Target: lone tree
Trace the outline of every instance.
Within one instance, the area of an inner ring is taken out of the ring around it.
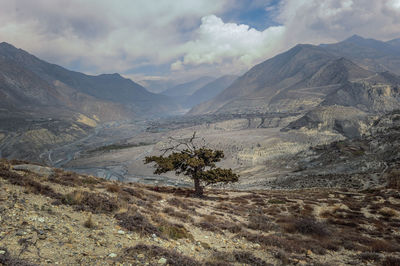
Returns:
[[[171,146],[161,151],[165,152],[160,156],[151,156],[145,157],[145,164],[151,163],[155,163],[155,169],[154,174],[160,174],[172,171],[175,171],[176,176],[182,174],[191,178],[194,182],[195,192],[196,196],[203,196],[204,187],[211,184],[237,182],[239,177],[237,174],[233,173],[232,169],[224,169],[217,167],[215,163],[220,161],[224,156],[223,151],[210,149],[203,146],[198,148],[194,142],[196,138],[196,131],[191,138],[182,140],[173,138],[170,138]],[[168,156],[164,156],[168,153]]]

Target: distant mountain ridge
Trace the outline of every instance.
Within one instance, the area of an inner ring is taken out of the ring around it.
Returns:
[[[215,79],[215,78],[207,76],[204,76],[191,81],[179,84],[162,92],[161,94],[173,97],[177,97],[188,96],[192,95],[195,91],[199,89]]]
[[[344,57],[369,70],[377,72],[389,71],[400,76],[400,40],[396,39],[386,42],[373,39],[369,39],[356,35],[354,35],[343,41],[332,44],[322,44],[319,46],[324,48],[328,51],[337,56]]]
[[[197,90],[185,100],[185,105],[188,107],[192,107],[200,103],[205,102],[215,97],[216,96],[226,88],[230,86],[238,77],[239,76],[231,75],[225,75],[210,82],[205,85]]]

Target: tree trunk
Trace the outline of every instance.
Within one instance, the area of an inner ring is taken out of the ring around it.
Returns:
[[[203,188],[200,183],[200,180],[198,178],[194,178],[195,194],[197,196],[202,197],[203,195]]]

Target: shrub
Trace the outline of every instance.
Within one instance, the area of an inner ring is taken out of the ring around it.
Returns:
[[[218,217],[210,215],[207,215],[203,217],[203,219],[199,222],[194,225],[196,226],[203,229],[204,230],[213,232],[224,233],[221,231],[226,230],[232,233],[238,233],[242,231],[242,227],[240,225],[224,220],[218,218]]]
[[[268,232],[274,228],[276,226],[270,220],[263,212],[262,209],[257,209],[254,211],[249,213],[248,220],[249,221],[248,228],[255,230],[260,230],[266,232]]]
[[[364,252],[360,254],[359,253],[358,258],[364,261],[380,261],[381,259],[381,255],[377,253],[371,252]]]
[[[396,189],[400,189],[400,170],[398,169],[394,169],[389,172],[386,177],[387,181],[387,188]]]
[[[126,213],[115,214],[115,218],[120,221],[118,223],[121,227],[125,228],[130,231],[136,232],[145,235],[149,235],[154,234],[159,235],[160,233],[159,229],[149,222],[144,216],[139,213],[138,212],[132,215],[128,215],[130,214]]]
[[[238,251],[234,251],[236,252],[233,252],[234,257],[237,262],[246,264],[250,265],[259,266],[264,266],[268,265],[266,262],[259,258],[254,256],[252,253],[248,252]]]
[[[381,266],[396,266],[400,265],[400,258],[392,257],[386,257],[384,261],[383,260]]]
[[[175,251],[166,249],[158,246],[152,245],[139,244],[134,247],[128,248],[124,251],[124,257],[132,257],[139,253],[144,253],[149,257],[156,260],[162,257],[167,260],[167,265],[176,266],[183,266],[181,265],[190,266],[194,266],[201,265],[201,263],[189,257],[180,254]]]
[[[72,187],[81,186],[83,185],[83,183],[81,179],[77,173],[71,172],[65,172],[57,170],[54,173],[48,177],[48,181],[59,184]]]
[[[294,229],[299,233],[308,235],[325,236],[330,235],[330,231],[328,230],[327,225],[316,221],[315,219],[311,218],[304,218],[300,219],[295,219],[293,222]]]
[[[34,266],[36,265],[18,258],[12,257],[6,248],[0,248],[0,250],[5,251],[5,253],[4,254],[0,254],[0,265],[15,266]]]
[[[167,207],[163,209],[163,212],[173,217],[180,219],[180,220],[185,222],[189,222],[193,223],[193,218],[188,215],[189,214],[183,212],[175,211],[174,208],[170,207]]]
[[[369,245],[370,250],[373,252],[395,252],[400,251],[400,247],[389,242],[390,241],[382,240],[373,240]]]
[[[92,193],[85,191],[75,191],[63,196],[61,203],[69,205],[73,205],[75,210],[80,211],[88,211],[94,213],[110,213],[115,211],[119,209],[119,205],[116,199],[111,197],[106,194],[98,193]]]
[[[89,215],[88,219],[84,222],[84,226],[87,228],[92,229],[96,228],[96,225],[92,219],[92,215]]]
[[[121,187],[119,185],[115,184],[107,184],[106,187],[106,189],[108,192],[117,193],[121,191]]]

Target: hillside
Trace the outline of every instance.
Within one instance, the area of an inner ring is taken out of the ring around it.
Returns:
[[[391,169],[387,173],[388,183],[383,182],[379,187],[366,190],[338,189],[269,190],[257,191],[207,190],[207,197],[203,199],[193,198],[187,189],[147,186],[131,183],[120,183],[20,162],[2,160],[0,168],[0,210],[1,214],[0,251],[0,263],[7,265],[64,265],[68,264],[113,265],[117,264],[220,265],[333,265],[343,264],[360,265],[397,265],[400,261],[400,240],[396,232],[400,222],[399,169]]]

